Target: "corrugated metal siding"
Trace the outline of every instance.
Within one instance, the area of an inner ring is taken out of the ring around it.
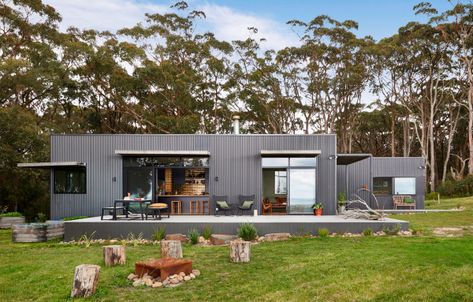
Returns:
[[[325,212],[329,214],[335,214],[336,188],[336,160],[328,160],[329,156],[336,154],[336,139],[334,135],[133,135],[52,135],[51,140],[51,161],[67,161],[71,160],[85,162],[87,166],[87,194],[51,194],[51,217],[55,219],[75,215],[98,216],[102,207],[111,205],[113,200],[121,197],[123,177],[122,172],[122,157],[113,153],[116,149],[145,150],[206,150],[210,151],[209,170],[210,176],[209,191],[211,195],[228,195],[231,202],[236,203],[239,194],[247,195],[255,194],[259,205],[261,201],[262,187],[262,175],[260,151],[264,149],[283,150],[321,150],[318,160],[317,175],[317,199],[325,204]],[[216,176],[220,177],[218,183],[214,180]],[[117,178],[117,182],[112,182],[113,177]]]

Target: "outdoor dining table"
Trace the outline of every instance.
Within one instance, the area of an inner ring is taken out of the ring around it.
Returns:
[[[134,202],[139,203],[140,207],[140,209],[141,219],[144,220],[144,211],[147,207],[146,202],[151,203],[152,201],[153,200],[143,199],[116,199],[114,202],[114,213],[113,220],[117,220],[116,212],[117,206],[117,204],[120,204],[126,208],[125,215],[127,219],[128,217],[129,204]]]

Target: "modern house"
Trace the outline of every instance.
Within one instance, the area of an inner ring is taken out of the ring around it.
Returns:
[[[51,169],[51,219],[58,219],[75,215],[98,216],[104,207],[113,205],[113,201],[128,195],[166,203],[176,200],[180,200],[182,213],[190,213],[192,200],[208,200],[207,207],[197,214],[214,214],[215,206],[210,197],[214,195],[227,195],[230,203],[238,203],[238,195],[255,195],[256,208],[261,215],[263,202],[279,203],[279,214],[309,214],[313,203],[317,201],[324,205],[324,214],[337,214],[337,194],[344,192],[349,199],[355,193],[369,202],[372,207],[377,206],[372,197],[358,190],[363,187],[375,192],[379,203],[379,208],[392,209],[392,194],[403,194],[412,196],[418,208],[424,208],[425,166],[423,158],[379,158],[366,154],[336,154],[336,135],[263,135],[241,134],[210,135],[204,134],[140,135],[129,134],[109,135],[84,134],[80,135],[51,135],[51,163],[21,163],[19,167]]]

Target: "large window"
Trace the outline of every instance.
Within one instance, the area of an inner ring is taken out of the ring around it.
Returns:
[[[312,212],[311,206],[315,203],[316,199],[316,173],[315,169],[305,169],[290,169],[289,179],[290,183],[289,189],[290,201],[290,212],[293,213],[299,213],[299,214]]]
[[[156,156],[154,157],[124,157],[123,162],[124,167],[161,167],[208,167],[209,161],[209,157],[174,157]]]
[[[286,194],[287,192],[287,172],[285,171],[274,171],[274,173],[275,183],[274,181],[275,187],[274,194]]]
[[[137,169],[135,168],[125,169],[125,173],[124,176],[125,178],[124,195],[127,196],[129,192],[132,198],[143,198],[149,200],[152,198],[153,174],[151,168],[145,168]]]
[[[416,179],[414,178],[408,178],[405,177],[401,178],[394,178],[394,190],[395,194],[402,194],[415,195],[416,193]]]
[[[388,195],[392,194],[392,178],[382,177],[377,177],[373,178],[373,194],[378,195]]]
[[[86,194],[86,167],[64,167],[62,168],[54,168],[54,194]]]
[[[316,165],[316,157],[290,157],[292,158],[284,157],[263,157],[262,160],[262,166],[265,167],[289,167],[287,166],[296,167],[315,167]]]

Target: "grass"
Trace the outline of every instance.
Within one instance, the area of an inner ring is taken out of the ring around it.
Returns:
[[[120,267],[105,267],[102,258],[102,246],[93,244],[89,247],[73,245],[62,245],[57,242],[30,244],[12,244],[10,230],[0,230],[0,301],[68,301],[75,265],[86,263],[102,265],[98,290],[90,300],[99,301],[138,301],[151,300],[192,301],[196,300],[211,301],[413,301],[473,301],[473,236],[452,237],[416,236],[412,237],[372,236],[355,237],[297,238],[282,242],[267,242],[252,246],[251,262],[247,264],[232,264],[228,258],[228,247],[205,247],[186,244],[183,249],[184,257],[193,259],[195,268],[201,270],[201,276],[176,288],[153,289],[145,287],[135,289],[125,277],[133,270],[135,261],[159,256],[159,245],[130,245],[126,247],[127,265]],[[452,208],[461,202],[465,212],[398,215],[392,217],[409,220],[416,227],[433,228],[439,226],[473,226],[473,197],[446,201],[429,207]]]

